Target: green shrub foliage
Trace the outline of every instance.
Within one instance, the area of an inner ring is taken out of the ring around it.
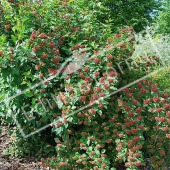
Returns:
[[[1,83],[0,87],[1,109],[1,119],[10,125],[15,127],[11,133],[11,141],[13,147],[7,148],[3,155],[23,156],[30,155],[35,155],[40,157],[44,167],[51,167],[54,169],[82,169],[86,170],[91,169],[99,170],[106,169],[114,169],[121,164],[125,164],[126,168],[136,170],[145,165],[144,158],[149,158],[151,166],[155,169],[165,169],[166,153],[170,137],[169,131],[170,117],[170,108],[168,95],[161,92],[157,84],[154,84],[151,80],[143,79],[137,82],[133,83],[136,80],[147,74],[153,70],[152,66],[161,64],[157,56],[150,56],[142,57],[135,62],[131,57],[135,48],[134,49],[133,27],[120,28],[118,33],[112,34],[110,25],[102,24],[97,18],[93,11],[80,9],[75,2],[66,0],[54,2],[49,1],[37,2],[32,3],[28,2],[14,1],[10,0],[9,2],[2,1],[1,14],[2,23],[0,40],[0,74]],[[22,137],[24,133],[26,138]]]

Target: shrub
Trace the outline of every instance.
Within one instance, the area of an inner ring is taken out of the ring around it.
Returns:
[[[170,79],[170,68],[168,67],[166,68],[162,70],[161,70],[152,76],[151,79],[153,79],[155,83],[157,83],[162,91],[164,91],[168,93],[170,92],[169,77]]]
[[[12,96],[12,99],[1,105],[3,113],[2,118],[6,120],[10,126],[17,122],[17,125],[12,136],[12,143],[14,147],[8,148],[3,155],[9,155],[22,156],[35,154],[42,158],[43,166],[55,169],[113,169],[121,163],[125,163],[126,169],[136,169],[144,165],[144,158],[150,158],[153,169],[163,168],[166,154],[166,150],[169,140],[169,103],[168,95],[162,94],[157,85],[147,80],[142,80],[128,88],[120,89],[123,87],[147,74],[154,69],[150,65],[161,65],[160,60],[155,56],[147,56],[141,58],[142,62],[140,67],[134,65],[134,61],[132,55],[134,50],[133,27],[120,28],[119,33],[113,34],[110,30],[110,26],[100,23],[96,18],[92,11],[81,11],[75,3],[65,1],[52,2],[46,1],[43,3],[19,3],[19,5],[12,3],[5,8],[3,15],[9,18],[10,27],[4,27],[1,37],[0,51],[1,67],[0,71],[2,83],[1,87],[1,98],[6,99]],[[22,133],[30,136],[27,138],[23,138]],[[11,17],[11,13],[15,14],[14,20]],[[23,16],[17,18],[22,11]],[[16,95],[24,90],[24,94]],[[119,89],[119,93],[112,95]],[[28,91],[27,87],[32,87]],[[27,116],[25,112],[30,112]],[[160,142],[164,140],[164,144]]]
[[[153,26],[147,28],[147,33],[143,32],[143,36],[142,34],[136,34],[135,37],[135,51],[133,54],[133,58],[137,58],[141,56],[145,56],[150,55],[150,56],[155,55],[159,57],[168,67],[170,63],[169,62],[170,51],[169,50],[169,39],[170,41],[169,35],[156,34],[158,33],[154,30]]]
[[[36,88],[31,90],[27,90],[23,95],[21,95],[8,102],[14,113],[12,118],[8,108],[4,104],[2,117],[7,120],[9,125],[15,124],[13,120],[17,120],[26,135],[33,131],[45,126],[49,124],[55,120],[57,116],[60,116],[61,108],[55,108],[55,101],[52,100],[51,93],[58,97],[60,92],[64,91],[64,83],[68,77],[67,75],[63,75],[64,67],[60,75],[55,77],[50,81],[45,80],[50,76],[55,75],[61,66],[72,54],[82,49],[81,53],[92,56],[93,54],[97,54],[102,45],[106,45],[108,39],[116,45],[120,41],[128,38],[131,31],[127,29],[130,33],[122,34],[116,34],[115,39],[111,38],[111,34],[109,34],[109,26],[104,25],[97,21],[95,17],[91,11],[82,11],[72,4],[63,1],[58,3],[53,3],[49,5],[45,3],[41,4],[37,3],[34,5],[30,3],[19,4],[19,9],[13,3],[10,5],[8,4],[3,15],[10,19],[10,30],[4,30],[6,34],[2,34],[1,39],[1,77],[2,81],[1,91],[2,99],[5,99],[43,80],[43,84]],[[54,136],[50,134],[51,128],[50,126],[37,136],[32,136],[23,140],[18,128],[16,132],[17,137],[14,143],[16,153],[12,149],[14,148],[9,149],[9,153],[13,155],[35,154],[38,155],[47,154],[50,152],[53,156],[54,148]],[[43,105],[49,112],[42,115],[34,111],[26,118],[23,112],[28,112],[32,108],[37,109],[38,112],[43,113],[43,107],[39,104],[43,101]],[[126,57],[123,45],[121,49],[120,46],[114,53],[120,53],[119,58],[113,60],[119,61],[125,57]],[[8,13],[15,12],[16,16],[13,21],[10,14]],[[43,11],[46,10],[46,13],[38,14],[38,11]],[[48,100],[53,108],[51,109],[46,101]],[[92,73],[96,69],[95,67],[90,69]],[[17,17],[21,12],[23,12],[21,17]],[[47,10],[52,6],[54,10]],[[23,106],[28,106],[28,107],[23,110]],[[113,65],[110,61],[108,65]],[[126,33],[126,29],[122,30]],[[90,50],[86,50],[87,46]],[[102,67],[101,63],[97,63]],[[11,86],[7,86],[10,82]],[[54,22],[57,20],[61,22]]]

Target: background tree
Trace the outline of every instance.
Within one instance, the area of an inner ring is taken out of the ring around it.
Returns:
[[[163,6],[164,6],[163,10],[160,11],[158,16],[155,18],[155,22],[154,26],[156,31],[157,31],[157,33],[161,34],[165,34],[170,33],[170,2],[169,0],[165,0],[164,2],[163,0]]]
[[[149,1],[145,0],[118,0],[120,1],[114,0],[104,0],[100,2],[99,0],[93,1],[81,0],[77,2],[84,8],[88,3],[88,8],[92,9],[93,8],[97,15],[99,19],[103,22],[108,22],[108,20],[112,24],[112,28],[113,30],[117,30],[122,27],[131,25],[132,27],[133,25],[135,32],[140,32],[148,23],[152,22],[154,17],[152,16],[156,16],[158,15],[158,11],[162,9],[161,7],[162,1],[152,0]],[[104,11],[105,15],[102,15]],[[97,10],[100,8],[100,11]],[[110,18],[112,19],[110,21],[109,18]]]

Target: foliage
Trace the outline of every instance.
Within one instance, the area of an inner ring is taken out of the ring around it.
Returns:
[[[154,24],[153,24],[158,34],[161,34],[166,35],[170,33],[170,4],[169,0],[165,0],[163,4],[164,4],[164,6],[163,10],[160,11],[158,16],[156,17],[154,21],[156,23]]]
[[[170,51],[169,47],[170,43],[170,39],[169,35],[166,35],[166,36],[162,34],[155,34],[157,33],[153,26],[152,26],[145,30],[147,30],[147,32],[143,32],[144,34],[145,35],[137,34],[135,36],[135,50],[133,54],[133,59],[138,58],[141,56],[154,55],[159,56],[160,59],[161,57],[162,63],[164,62],[165,64],[163,65],[169,66],[170,62],[169,61]]]
[[[0,53],[1,67],[0,72],[1,84],[0,88],[1,96],[1,117],[10,125],[17,124],[10,133],[13,147],[7,149],[3,154],[7,156],[11,155],[16,156],[35,155],[40,157],[44,167],[51,167],[54,169],[100,169],[112,170],[121,163],[124,163],[127,169],[137,169],[145,165],[144,158],[151,158],[151,166],[155,169],[159,168],[166,170],[164,163],[168,144],[170,137],[169,131],[170,117],[170,108],[168,96],[160,91],[157,84],[152,83],[152,81],[142,80],[137,83],[132,83],[136,80],[146,75],[154,70],[154,66],[161,66],[161,61],[154,55],[142,57],[135,61],[132,56],[134,49],[134,44],[133,27],[128,27],[119,29],[119,33],[113,34],[112,29],[110,24],[103,24],[94,11],[87,8],[83,10],[75,1],[69,1],[65,0],[55,2],[46,0],[42,2],[14,2],[10,0],[10,2],[3,1],[3,27],[1,27],[0,46]],[[120,89],[132,82],[131,87]],[[26,139],[22,135],[23,133],[30,136]],[[42,157],[48,156],[47,160]]]
[[[170,68],[168,67],[158,72],[151,77],[155,82],[156,83],[157,83],[162,91],[165,91],[169,93],[170,91],[170,86],[169,82],[170,76]]]
[[[122,27],[129,26],[133,26],[135,31],[135,32],[139,32],[143,30],[148,24],[152,22],[154,17],[158,15],[158,11],[162,9],[161,7],[162,1],[152,0],[148,1],[146,0],[140,1],[142,0],[122,0],[116,1],[118,0],[106,0],[100,1],[98,0],[94,1],[84,0],[80,0],[80,4],[82,4],[82,7],[86,7],[88,3],[88,8],[95,11],[101,11],[105,12],[105,15],[102,15],[102,13],[96,13],[96,16],[97,14],[99,20],[103,22],[110,21],[108,22],[112,24],[112,31],[119,30],[117,29]],[[96,10],[96,9],[100,9],[101,10]]]

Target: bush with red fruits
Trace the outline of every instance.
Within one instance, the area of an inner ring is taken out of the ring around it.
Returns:
[[[69,169],[83,169],[108,170],[113,169],[120,164],[124,164],[127,169],[139,169],[145,165],[144,159],[149,157],[151,166],[155,169],[166,169],[166,157],[170,136],[169,126],[170,124],[170,108],[168,95],[161,92],[157,84],[154,84],[149,78],[134,83],[133,82],[154,70],[154,66],[162,64],[156,56],[150,56],[142,57],[135,61],[131,57],[134,50],[133,27],[121,28],[117,34],[111,33],[110,24],[106,25],[98,21],[93,12],[79,9],[75,2],[64,0],[55,2],[48,1],[42,2],[29,3],[17,1],[10,1],[7,6],[4,6],[2,14],[4,27],[0,35],[0,58],[1,62],[0,67],[1,83],[0,87],[1,97],[1,101],[12,97],[12,99],[2,103],[1,107],[2,111],[1,118],[9,124],[13,126],[17,123],[12,136],[12,147],[4,151],[4,155],[22,156],[35,154],[40,157],[44,167],[49,167],[62,170]],[[133,84],[125,88],[121,88],[130,83]],[[23,138],[22,133],[30,137]],[[42,158],[48,155],[48,158]]]

